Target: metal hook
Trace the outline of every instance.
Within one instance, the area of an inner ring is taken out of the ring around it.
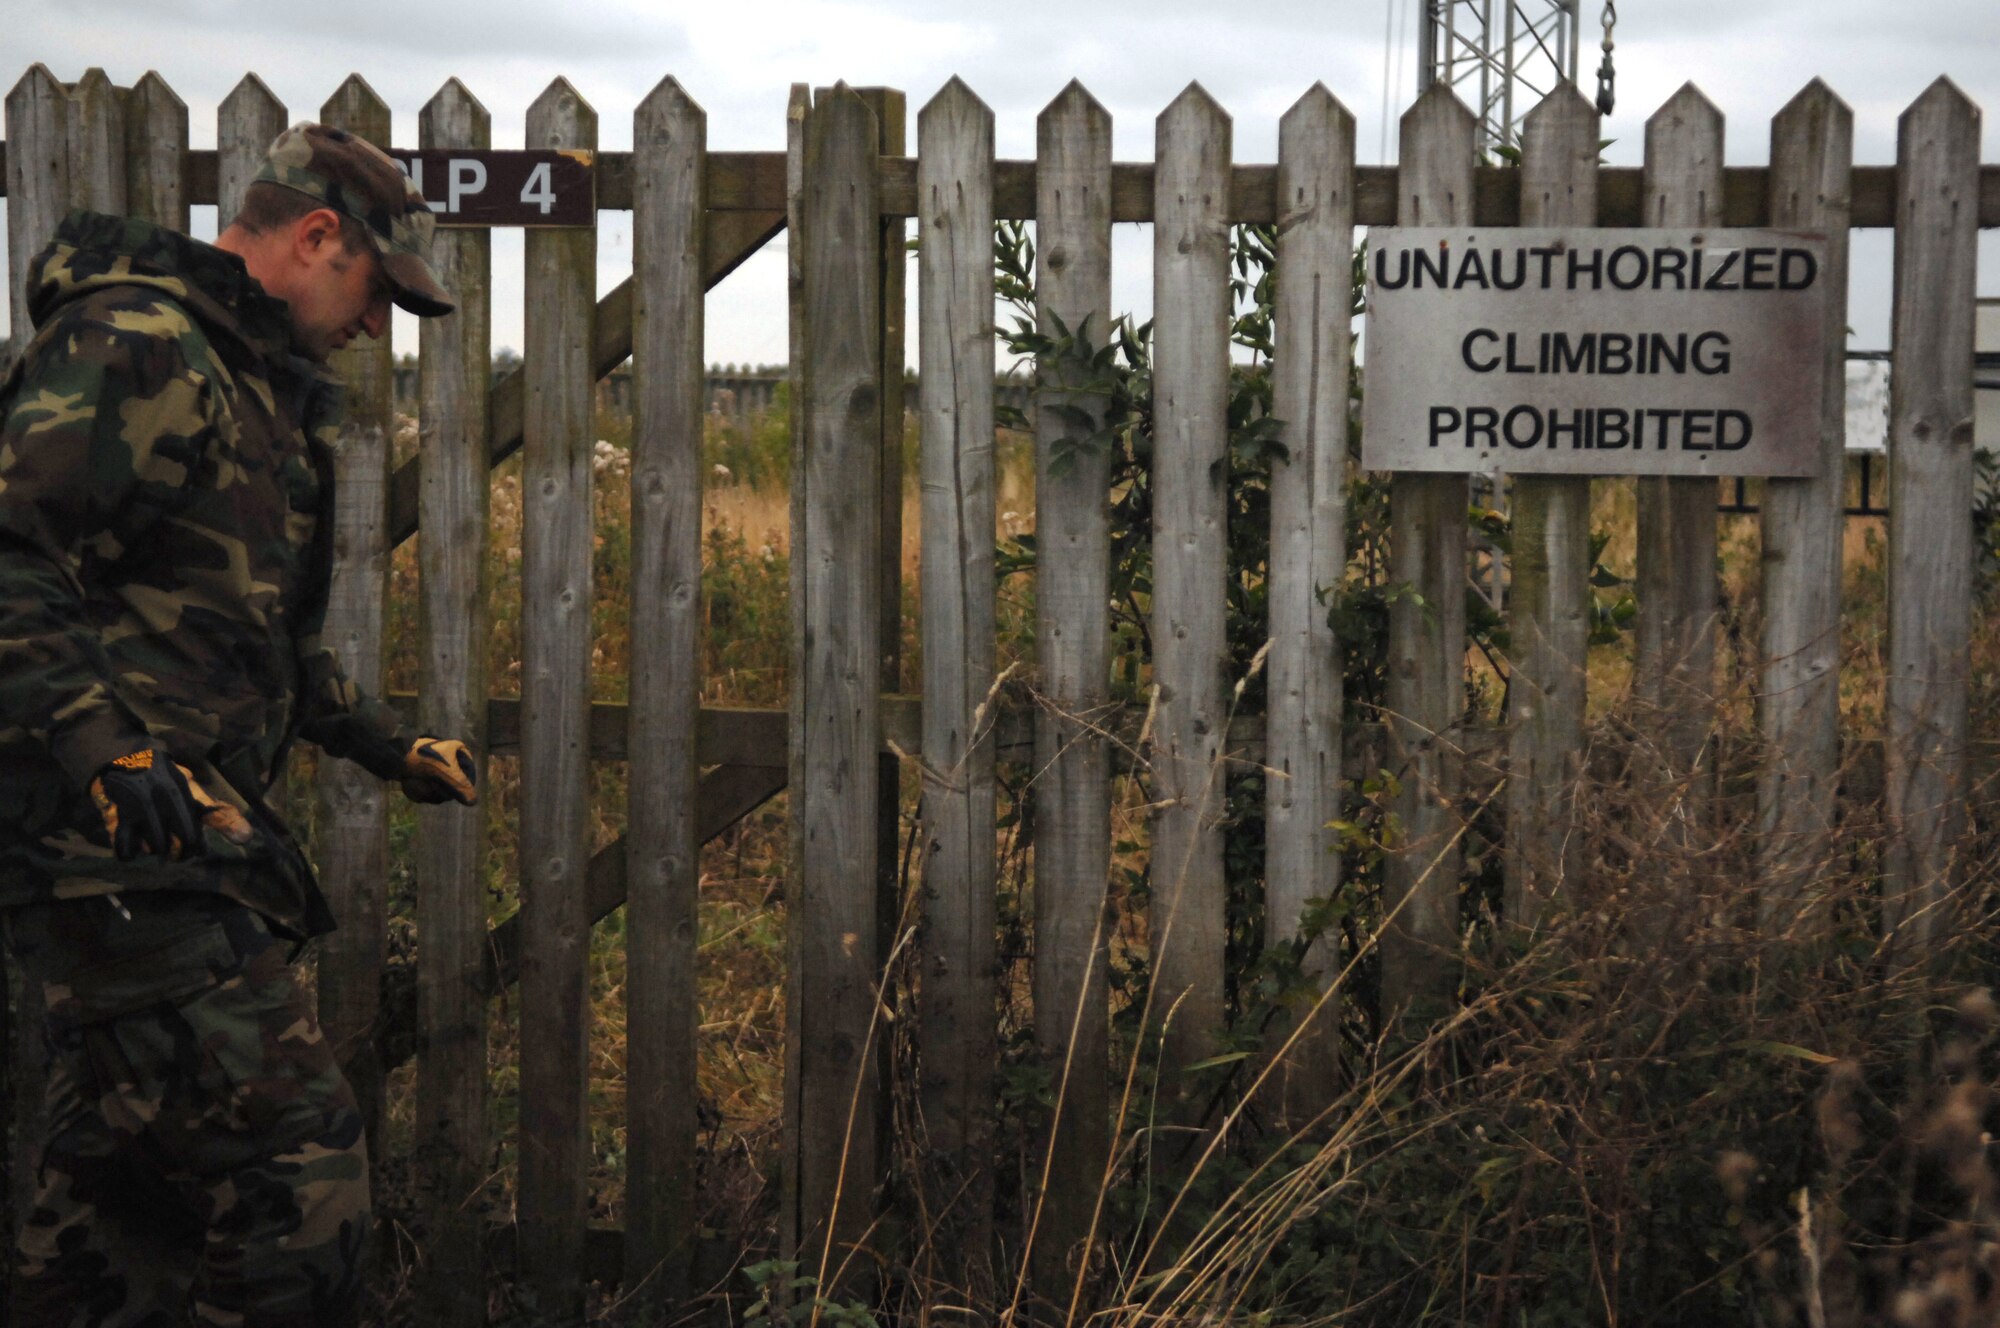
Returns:
[[[1617,19],[1615,0],[1605,0],[1601,16],[1603,35],[1601,46],[1604,55],[1598,71],[1597,108],[1601,115],[1609,116],[1615,107],[1615,70],[1613,62],[1613,32]]]

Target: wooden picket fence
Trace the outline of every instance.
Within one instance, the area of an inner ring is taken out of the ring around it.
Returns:
[[[521,370],[489,386],[491,246],[483,231],[440,231],[436,262],[461,312],[421,324],[421,460],[391,471],[392,365],[386,344],[343,351],[337,367],[355,387],[341,448],[335,596],[328,632],[351,675],[377,687],[389,551],[421,527],[422,683],[413,716],[426,729],[520,755],[521,912],[489,936],[480,871],[483,811],[427,807],[415,843],[420,946],[414,1008],[382,1009],[388,860],[382,790],[335,763],[320,773],[319,867],[342,926],[320,946],[319,1008],[373,1121],[384,1097],[384,1026],[414,1027],[418,1140],[412,1157],[429,1207],[424,1322],[479,1323],[490,1239],[467,1200],[487,1178],[488,1000],[520,982],[520,1173],[513,1250],[519,1284],[553,1315],[580,1304],[587,1267],[668,1301],[693,1288],[697,907],[701,843],[789,787],[791,848],[781,1242],[809,1270],[836,1274],[867,1243],[875,1205],[884,963],[920,949],[920,1103],[928,1155],[952,1196],[939,1236],[969,1278],[992,1246],[988,1134],[995,1060],[995,763],[1002,748],[1033,760],[1036,828],[1033,1005],[1046,1064],[1058,1069],[1033,1254],[1037,1285],[1054,1290],[1093,1221],[1113,1142],[1106,947],[1112,869],[1108,459],[1085,451],[1055,465],[1072,426],[1050,409],[1035,420],[1037,703],[1031,715],[1001,706],[995,676],[993,275],[996,218],[1036,222],[1038,310],[1045,325],[1108,327],[1114,222],[1151,222],[1156,385],[1151,924],[1158,1008],[1178,1002],[1163,1054],[1169,1072],[1208,1055],[1223,1026],[1225,933],[1219,772],[1254,752],[1269,770],[1267,910],[1273,944],[1336,887],[1344,757],[1339,646],[1318,593],[1344,576],[1350,351],[1346,306],[1356,228],[1372,225],[1777,226],[1829,235],[1828,391],[1822,405],[1827,472],[1765,488],[1761,727],[1769,756],[1758,790],[1765,918],[1782,921],[1834,827],[1841,738],[1837,700],[1847,235],[1856,227],[1896,228],[1884,920],[1898,944],[1919,945],[1966,827],[1973,327],[1976,229],[2000,224],[2000,170],[1978,161],[1979,111],[1940,80],[1903,117],[1895,166],[1854,167],[1851,112],[1816,81],[1777,115],[1768,168],[1725,168],[1722,114],[1690,85],[1649,120],[1641,170],[1599,166],[1597,112],[1573,88],[1551,95],[1528,119],[1520,167],[1480,165],[1473,115],[1441,86],[1402,117],[1400,167],[1359,166],[1353,116],[1316,85],[1287,111],[1276,165],[1235,165],[1229,116],[1197,84],[1156,120],[1155,159],[1113,163],[1110,114],[1073,82],[1039,118],[1034,161],[995,161],[994,116],[954,79],[922,109],[908,156],[902,94],[792,88],[784,152],[711,152],[702,110],[671,78],[635,110],[631,152],[599,154],[599,208],[631,210],[634,275],[595,299],[596,233],[532,231],[526,240],[527,327]],[[1402,776],[1381,953],[1383,1009],[1441,1009],[1452,998],[1466,751],[1484,741],[1508,773],[1505,794],[1508,921],[1533,922],[1579,865],[1565,860],[1582,766],[1590,480],[1544,476],[1514,482],[1513,680],[1502,732],[1466,732],[1463,587],[1468,489],[1465,477],[1397,474],[1388,715],[1377,755]],[[794,439],[790,712],[703,711],[698,657],[704,293],[778,230],[790,228]],[[202,202],[232,213],[286,110],[254,75],[220,105],[215,151],[189,151],[187,109],[156,74],[122,90],[95,69],[68,86],[37,65],[6,96],[9,279],[16,329],[25,328],[23,269],[67,206],[130,212],[179,228]],[[1224,671],[1229,226],[1276,223],[1275,409],[1288,455],[1272,474],[1266,712],[1244,720]],[[1716,492],[1713,480],[1640,483],[1638,695],[1671,723],[1659,738],[1666,778],[1693,782],[1714,716]],[[633,619],[629,706],[592,705],[589,689],[593,383],[629,356],[633,411]],[[622,903],[628,950],[626,1226],[610,1259],[586,1231],[586,953],[592,924]],[[900,662],[904,233],[919,234],[922,705],[893,694]],[[485,697],[489,469],[523,452],[523,696]],[[1340,1063],[1330,1000],[1274,1063],[1286,1100],[1305,1113],[1329,1099]],[[922,768],[921,929],[899,926],[895,835],[899,749]],[[595,149],[597,113],[558,79],[526,117],[526,146]],[[489,114],[458,80],[447,81],[418,121],[424,147],[490,144]],[[593,858],[586,821],[592,761],[629,764],[629,834]],[[318,117],[388,144],[390,110],[358,76]]]

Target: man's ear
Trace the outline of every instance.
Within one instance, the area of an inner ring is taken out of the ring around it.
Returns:
[[[329,245],[338,248],[341,244],[341,216],[331,208],[318,208],[306,214],[295,223],[293,233],[294,256],[304,262],[310,262]]]

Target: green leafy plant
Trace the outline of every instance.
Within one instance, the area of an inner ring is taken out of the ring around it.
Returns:
[[[755,1293],[755,1299],[745,1308],[741,1321],[745,1328],[773,1328],[777,1325],[825,1325],[829,1328],[879,1328],[878,1320],[869,1308],[857,1301],[837,1302],[819,1294],[815,1277],[799,1274],[797,1261],[772,1259],[748,1265],[741,1271]]]

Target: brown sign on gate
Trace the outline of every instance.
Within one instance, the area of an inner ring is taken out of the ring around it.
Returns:
[[[390,155],[419,188],[443,227],[589,227],[596,222],[594,154],[588,151],[435,149],[414,151],[392,150]]]

